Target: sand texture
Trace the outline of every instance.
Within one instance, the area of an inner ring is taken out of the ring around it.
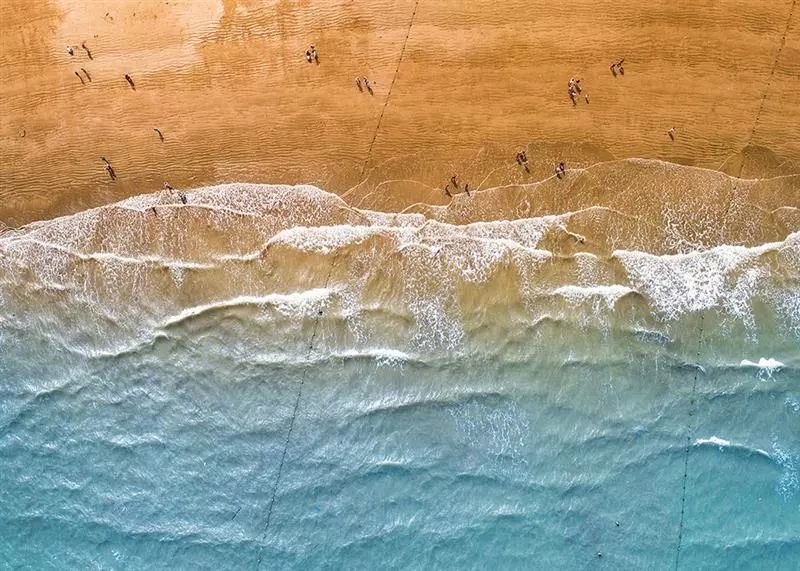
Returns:
[[[784,177],[752,200],[767,210],[797,207],[800,167],[800,9],[793,0],[649,0],[645,2],[578,1],[562,4],[539,1],[331,1],[189,0],[151,1],[7,0],[0,3],[0,90],[0,220],[9,227],[74,212],[160,189],[165,181],[180,189],[225,182],[310,183],[343,196],[351,206],[388,211],[421,211],[451,202],[440,190],[454,173],[474,190],[550,183],[554,165],[564,160],[569,172],[562,193],[521,208],[508,193],[473,209],[451,207],[453,221],[539,215],[613,203],[607,187],[582,170],[602,162],[602,176],[641,181],[643,167],[657,173],[679,163],[680,190],[703,202],[707,180],[741,195],[737,180]],[[580,78],[582,90],[573,106],[566,91],[570,77]],[[530,158],[527,173],[514,162],[514,152],[525,147]],[[319,63],[307,63],[303,53],[312,42],[319,50]],[[375,92],[358,91],[354,77],[368,76]],[[118,177],[113,182],[104,170],[100,157],[108,158]],[[624,58],[624,74],[611,72],[609,64]],[[799,217],[782,213],[791,231]],[[627,158],[651,159],[643,165]],[[650,201],[641,208],[658,210]]]

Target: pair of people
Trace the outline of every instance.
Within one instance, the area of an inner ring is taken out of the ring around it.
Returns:
[[[309,49],[305,52],[305,56],[308,63],[312,63],[312,60],[319,63],[318,53],[314,46],[315,45],[310,45]]]

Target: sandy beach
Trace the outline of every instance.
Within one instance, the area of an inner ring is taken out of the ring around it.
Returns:
[[[451,1],[281,2],[194,0],[155,2],[120,0],[105,2],[9,0],[0,6],[2,32],[0,140],[0,220],[11,227],[159,190],[165,181],[179,189],[226,182],[309,183],[339,194],[359,207],[395,211],[421,204],[447,204],[441,189],[453,173],[477,187],[544,180],[561,160],[571,169],[633,156],[722,171],[734,177],[755,178],[800,173],[800,17],[793,1],[740,0],[711,5],[669,0],[629,3],[583,1],[560,7],[537,1],[455,2]],[[531,173],[517,169],[513,153],[527,146]],[[577,77],[583,90],[572,105],[566,84]],[[374,95],[356,88],[355,76],[370,78]],[[111,182],[99,157],[107,157],[119,178]],[[320,63],[307,63],[303,53],[314,43]],[[610,64],[624,58],[624,73],[611,73]],[[559,208],[570,209],[568,196]],[[130,74],[135,90],[124,80]]]

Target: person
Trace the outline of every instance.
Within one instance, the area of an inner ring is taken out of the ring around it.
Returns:
[[[180,199],[183,204],[187,204],[187,199],[186,194],[180,191],[179,190],[178,195]]]
[[[311,58],[311,53],[308,49],[305,53],[305,56],[308,63],[311,63],[312,59]]]
[[[584,94],[585,100],[588,105],[589,102],[589,98],[588,93],[586,94]]]
[[[173,191],[174,189],[168,182],[164,182],[164,187],[163,185],[164,190],[169,191]]]
[[[464,189],[468,197],[470,197],[471,196],[469,188],[469,184],[467,182]]]
[[[82,84],[83,85],[85,85],[85,83],[83,79],[80,74],[76,71],[75,70],[74,74],[78,77]]]
[[[452,194],[450,192],[449,188],[449,184],[443,188],[443,193],[448,197],[452,198]]]
[[[668,130],[668,134],[671,140],[675,141],[675,129],[676,128],[672,127]]]
[[[125,79],[129,84],[131,87],[131,88],[135,90],[135,85],[130,75],[129,74],[125,74]]]
[[[576,99],[577,95],[575,91],[571,88],[570,88],[568,93],[573,104],[573,105],[577,105],[577,103]]]
[[[365,77],[364,78],[364,83],[368,92],[372,95],[373,93],[372,85],[369,79]]]
[[[360,92],[363,92],[362,84],[361,83],[361,79],[358,77],[356,77],[355,80],[356,85]]]
[[[101,157],[102,162],[103,160],[104,165],[104,169],[110,177],[112,181],[116,180],[117,177],[113,168],[105,157]]]
[[[564,173],[565,175],[565,164],[564,162],[560,162],[559,165],[559,169],[563,175]]]
[[[522,165],[523,164],[522,153],[521,151],[518,151],[516,155],[516,162],[520,165]]]
[[[310,46],[312,56],[316,63],[319,63],[319,60],[317,51],[313,45]]]
[[[164,143],[164,137],[162,133],[159,128],[154,128],[153,130],[157,133],[162,143],[163,141]]]
[[[93,57],[90,50],[86,47],[85,42],[82,43],[82,48],[87,52],[87,56],[88,56],[90,60],[93,60]]]
[[[450,181],[453,186],[457,189],[459,188],[458,180],[457,175],[454,174],[451,178]]]
[[[86,76],[89,81],[91,82],[92,80],[90,75],[88,71],[84,68],[80,68]]]
[[[612,63],[610,67],[610,69],[612,73],[614,76],[615,78],[617,75],[616,68],[616,64],[614,63]]]
[[[67,46],[67,53],[71,56],[73,56],[74,55],[74,51],[72,47],[71,46]]]

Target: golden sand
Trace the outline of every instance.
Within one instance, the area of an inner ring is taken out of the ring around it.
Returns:
[[[360,0],[356,1],[156,0],[5,0],[1,4],[0,220],[11,226],[73,212],[160,189],[165,180],[179,189],[232,181],[315,184],[362,208],[420,210],[449,202],[440,190],[454,172],[478,189],[546,180],[560,160],[570,169],[631,157],[656,159],[749,178],[800,174],[800,12],[794,0],[741,0],[709,3],[690,0],[651,0],[644,2],[577,1],[559,5],[541,1]],[[604,200],[605,186],[588,184],[582,193],[568,193],[551,209],[531,207],[533,212],[566,211]],[[766,210],[799,205],[797,177],[780,182]],[[573,106],[566,90],[570,77],[580,78],[583,90]],[[528,147],[530,174],[514,163],[515,151]],[[355,76],[368,76],[373,83],[374,95],[356,89]],[[703,202],[705,186],[689,182],[680,187]],[[319,51],[319,63],[307,63],[303,53],[312,42]],[[99,157],[107,156],[119,178],[111,182]],[[611,74],[610,64],[623,58],[624,74]],[[467,212],[467,219],[496,217]],[[125,73],[135,81],[135,91],[124,81]],[[683,178],[704,170],[681,170]],[[674,142],[666,133],[675,127]]]

